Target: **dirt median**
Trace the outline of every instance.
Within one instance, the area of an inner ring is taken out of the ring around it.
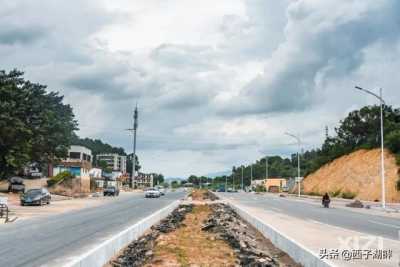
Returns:
[[[133,242],[120,252],[107,266],[119,267],[124,266],[214,266],[299,266],[285,253],[278,249],[260,233],[240,218],[229,206],[218,202],[210,204],[209,198],[215,199],[212,193],[202,190],[194,190],[191,195],[194,204],[182,205],[169,216],[137,240]],[[202,205],[201,200],[205,201]]]

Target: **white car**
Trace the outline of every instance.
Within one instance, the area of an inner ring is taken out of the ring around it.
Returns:
[[[159,191],[155,188],[148,188],[145,192],[145,198],[159,198],[161,195],[160,191]]]
[[[165,195],[165,191],[166,191],[164,187],[162,186],[156,186],[156,190],[158,190],[159,191],[161,195]]]

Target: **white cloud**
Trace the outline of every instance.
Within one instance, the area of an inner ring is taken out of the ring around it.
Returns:
[[[297,149],[283,133],[289,131],[301,134],[308,149],[322,142],[325,125],[332,129],[347,112],[368,103],[373,104],[375,100],[352,90],[355,84],[371,88],[383,87],[389,103],[396,105],[400,100],[398,70],[400,54],[399,30],[400,14],[398,1],[349,0],[298,0],[272,1],[256,0],[186,1],[170,0],[161,2],[156,0],[136,1],[81,1],[79,5],[63,1],[42,1],[40,6],[30,1],[6,1],[0,13],[0,23],[5,26],[0,31],[0,54],[3,68],[10,69],[16,67],[26,71],[26,76],[34,81],[49,85],[49,89],[60,91],[73,107],[81,126],[80,135],[103,139],[131,151],[131,138],[124,129],[132,125],[132,110],[135,103],[139,103],[140,117],[138,139],[138,151],[144,170],[162,172],[167,176],[180,176],[192,173],[201,174],[230,169],[232,165],[253,161],[266,153],[288,155]]]

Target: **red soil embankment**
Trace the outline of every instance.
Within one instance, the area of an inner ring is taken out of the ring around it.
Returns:
[[[366,150],[362,149],[341,157],[325,165],[315,172],[307,176],[303,182],[304,192],[309,193],[317,193],[322,194],[326,192],[351,192],[356,194],[357,199],[374,201],[381,200],[381,180],[380,157],[380,149]],[[400,202],[400,192],[396,190],[396,183],[399,178],[399,168],[396,163],[395,156],[386,149],[385,154],[386,198],[386,202]]]

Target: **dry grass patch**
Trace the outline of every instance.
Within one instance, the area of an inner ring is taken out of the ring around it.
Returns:
[[[194,190],[193,190],[191,194],[192,200],[199,201],[203,200],[205,199],[204,195],[206,194],[207,190],[203,189],[196,189]]]
[[[207,219],[211,212],[210,206],[205,205],[195,206],[192,213],[187,214],[182,226],[175,231],[159,237],[156,242],[153,259],[144,266],[235,266],[237,262],[235,254],[229,245],[224,241],[220,240],[216,240],[214,234],[202,231],[201,228],[204,220]],[[195,190],[195,196],[202,195],[202,193]]]

